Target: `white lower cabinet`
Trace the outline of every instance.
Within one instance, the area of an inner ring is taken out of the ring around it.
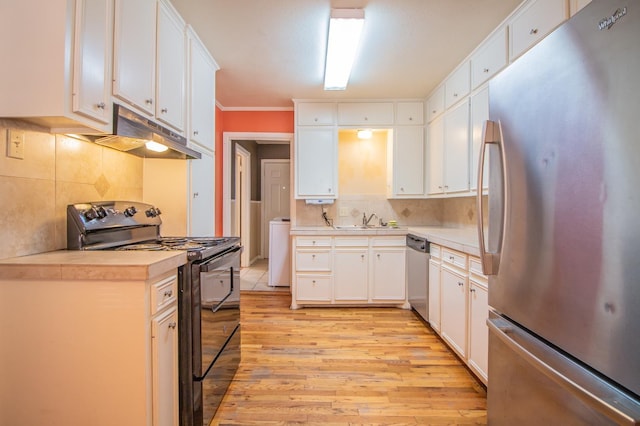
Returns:
[[[153,318],[151,323],[152,343],[152,366],[153,398],[152,402],[153,410],[153,424],[157,426],[170,426],[178,424],[178,364],[177,359],[178,347],[177,324],[178,319],[177,308],[174,306]]]
[[[368,297],[368,267],[369,259],[368,238],[342,238],[336,237],[334,240],[335,249],[333,255],[333,261],[334,297],[336,301],[367,301]]]
[[[431,243],[431,258],[429,262],[429,322],[431,326],[470,368],[483,383],[487,384],[488,358],[488,329],[486,323],[488,316],[488,290],[487,277],[483,275],[480,260],[476,257]]]
[[[466,274],[457,270],[451,269],[443,262],[441,270],[441,309],[441,333],[443,337],[464,360],[466,358],[467,350],[467,292],[468,280]]]
[[[140,272],[131,272],[136,278],[123,278],[127,273],[112,276],[107,272],[94,274],[104,279],[81,278],[19,279],[0,278],[0,300],[12,300],[0,309],[0,320],[3,324],[1,358],[12,367],[3,371],[0,399],[3,403],[0,422],[4,425],[120,425],[173,426],[179,424],[178,332],[177,309],[178,282],[176,269],[170,269],[145,281]]]
[[[429,306],[428,317],[430,326],[437,332],[441,331],[440,323],[441,313],[441,272],[440,247],[432,244],[431,247],[431,257],[429,261],[429,283],[428,302]]]
[[[292,298],[292,309],[308,305],[334,305],[338,304],[359,305],[373,304],[398,306],[407,309],[409,307],[406,296],[406,274],[405,269],[406,257],[405,236],[319,236],[313,237],[297,235],[294,239]]]
[[[387,301],[396,301],[401,302],[406,300],[406,249],[393,247],[373,247],[371,251],[372,255],[371,266],[371,300],[376,301],[384,300]]]

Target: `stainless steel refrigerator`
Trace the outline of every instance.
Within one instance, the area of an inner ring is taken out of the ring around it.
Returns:
[[[489,279],[489,317],[488,418],[491,425],[531,425],[640,424],[640,0],[595,0],[498,75],[490,84],[490,120],[486,124],[482,157],[489,157],[489,174],[478,179],[489,179],[489,210],[487,223],[482,223],[482,210],[478,215],[482,262]]]

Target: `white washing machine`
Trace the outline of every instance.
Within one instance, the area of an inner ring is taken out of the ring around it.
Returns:
[[[289,218],[275,218],[269,222],[269,264],[268,269],[269,273],[268,286],[291,286],[291,271],[290,222]]]

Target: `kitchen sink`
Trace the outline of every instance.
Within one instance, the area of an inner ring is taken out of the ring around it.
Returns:
[[[374,229],[378,229],[383,228],[379,226],[375,226],[355,225],[337,225],[333,227],[335,228],[333,229],[340,230],[361,230]]]

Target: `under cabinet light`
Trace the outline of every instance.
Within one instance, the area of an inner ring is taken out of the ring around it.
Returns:
[[[168,150],[168,147],[159,143],[152,141],[147,141],[145,144],[146,148],[152,151],[157,152],[163,152]]]
[[[331,17],[329,25],[329,31],[325,69],[324,90],[345,90],[348,82],[351,70],[355,57],[364,22],[364,9],[331,9]]]

